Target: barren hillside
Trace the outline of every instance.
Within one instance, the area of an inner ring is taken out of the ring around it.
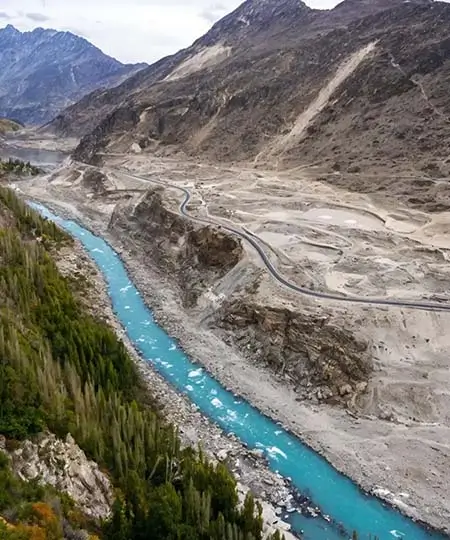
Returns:
[[[450,78],[449,37],[450,5],[443,2],[346,0],[333,10],[319,11],[293,0],[272,2],[248,0],[242,6],[219,22],[189,48],[158,62],[114,90],[93,94],[69,109],[49,127],[58,133],[84,135],[75,154],[77,160],[95,162],[97,153],[134,151],[171,155],[179,153],[213,161],[249,162],[260,168],[312,168],[313,176],[353,190],[371,193],[386,192],[413,206],[435,211],[449,208],[448,185],[438,181],[450,171],[447,160],[450,136],[450,100],[447,90]]]

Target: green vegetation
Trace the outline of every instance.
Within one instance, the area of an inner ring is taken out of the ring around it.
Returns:
[[[66,496],[62,495],[52,488],[40,486],[36,483],[22,481],[11,472],[8,458],[0,452],[0,512],[9,519],[0,518],[0,539],[5,540],[56,540],[62,537],[63,529],[66,537],[76,534],[81,528],[85,530],[93,527],[75,507],[72,501]]]
[[[39,168],[35,166],[30,164],[30,162],[24,162],[18,159],[9,158],[8,161],[4,161],[0,160],[0,175],[8,173],[14,173],[20,175],[36,176],[42,172]]]
[[[239,509],[235,482],[223,465],[214,466],[200,453],[189,448],[181,449],[176,429],[163,421],[141,399],[141,387],[135,367],[124,346],[107,326],[90,316],[75,299],[68,281],[58,272],[49,250],[68,240],[67,235],[26,207],[8,190],[0,187],[0,209],[14,216],[14,226],[0,232],[0,432],[13,439],[23,439],[47,428],[62,437],[69,432],[90,457],[109,470],[117,488],[117,496],[111,521],[104,525],[102,535],[107,540],[260,540],[262,521],[252,498],[248,496],[243,508]]]
[[[4,118],[0,118],[0,134],[4,134],[8,132],[15,132],[19,130],[24,126],[15,121]]]

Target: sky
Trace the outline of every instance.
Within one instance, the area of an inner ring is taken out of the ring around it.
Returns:
[[[70,31],[86,38],[108,54],[123,62],[146,62],[151,63],[190,44],[208,30],[213,23],[237,7],[243,0],[0,0],[0,28],[10,24],[23,31],[39,27]],[[307,5],[317,8],[329,8],[337,4],[339,0],[306,0]]]

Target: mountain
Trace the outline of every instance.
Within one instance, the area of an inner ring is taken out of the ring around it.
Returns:
[[[4,118],[0,118],[0,135],[3,135],[8,132],[14,132],[20,130],[23,126],[20,124],[14,121]]]
[[[450,208],[450,195],[445,184],[437,186],[433,177],[442,177],[450,172],[448,159],[450,138],[450,96],[447,90],[450,80],[450,4],[426,0],[346,0],[333,9],[325,11],[314,10],[297,0],[247,0],[240,7],[217,23],[190,47],[159,61],[111,91],[93,93],[62,113],[49,128],[59,133],[85,135],[74,155],[78,160],[95,161],[97,151],[129,151],[134,142],[145,152],[180,153],[212,160],[251,162],[257,166],[287,168],[315,164],[315,176],[349,189],[367,192],[386,192],[414,206],[436,210]],[[396,182],[392,175],[419,177],[418,181]]]
[[[52,119],[63,109],[99,87],[107,88],[121,83],[127,77],[146,66],[145,64],[125,65],[106,55],[86,40],[71,33],[38,28],[30,32],[23,33],[9,25],[0,31],[0,117],[12,118],[26,124],[42,124]]]

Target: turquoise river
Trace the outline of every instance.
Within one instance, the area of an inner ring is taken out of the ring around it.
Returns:
[[[361,540],[376,536],[380,540],[444,540],[447,536],[427,530],[375,498],[364,493],[349,479],[338,472],[323,458],[244,400],[237,397],[225,389],[203,369],[191,361],[164,330],[158,326],[128,274],[119,256],[106,241],[90,232],[76,222],[60,218],[39,204],[33,204],[44,216],[56,222],[81,242],[100,269],[107,283],[114,310],[132,342],[144,360],[150,363],[175,388],[189,397],[203,413],[227,432],[232,432],[251,448],[263,449],[272,469],[291,479],[295,488],[309,496],[324,514],[332,517],[332,524],[321,518],[308,518],[296,512],[288,517],[295,533],[303,532],[302,537],[307,540],[337,540],[348,539],[353,531],[357,531]],[[347,532],[343,533],[339,525],[343,526]]]

